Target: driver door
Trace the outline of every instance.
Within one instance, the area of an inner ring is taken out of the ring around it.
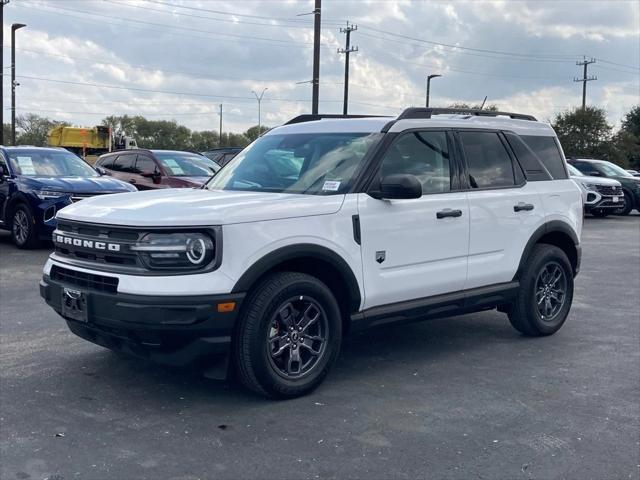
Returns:
[[[396,138],[384,155],[378,173],[378,179],[391,174],[413,174],[421,181],[423,191],[422,198],[395,200],[375,199],[365,193],[358,194],[358,209],[361,227],[361,246],[365,295],[364,308],[367,308],[463,290],[466,282],[469,241],[469,207],[466,192],[458,190],[457,168],[452,155],[452,142],[447,131],[409,131]]]

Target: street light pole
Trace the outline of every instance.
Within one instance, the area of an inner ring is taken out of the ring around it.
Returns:
[[[11,29],[11,95],[12,93],[11,100],[12,136],[12,145],[16,145],[16,130],[15,107],[15,90],[17,85],[18,85],[15,79],[15,31],[26,26],[25,24],[12,24]]]
[[[265,87],[262,91],[260,95],[259,95],[254,91],[252,91],[258,102],[258,134],[257,136],[259,137],[261,133],[261,102],[263,98],[264,94],[268,88],[269,87]]]
[[[427,79],[426,94],[426,107],[429,108],[430,96],[430,83],[432,78],[435,78],[443,76],[439,74],[430,74],[432,75],[428,75]]]
[[[0,74],[4,74],[4,65],[3,61],[4,57],[4,6],[9,3],[9,0],[0,0]],[[4,119],[3,121],[4,105],[3,87],[4,83],[4,75],[0,75],[0,145],[4,144]]]

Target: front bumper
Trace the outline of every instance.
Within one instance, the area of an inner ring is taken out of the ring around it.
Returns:
[[[588,213],[597,210],[618,210],[624,208],[625,204],[625,199],[624,195],[615,196],[618,202],[614,202],[614,195],[602,195],[596,192],[590,191],[587,194],[587,198],[585,204],[585,211]]]
[[[244,297],[244,293],[219,295],[170,297],[166,296],[148,296],[86,290],[88,322],[84,322],[64,317],[70,330],[82,338],[107,348],[132,354],[164,364],[175,366],[210,365],[216,358],[228,356],[234,324]],[[62,317],[62,299],[64,286],[77,290],[78,286],[64,284],[45,275],[40,283],[40,295]],[[233,311],[222,313],[218,311],[218,303],[236,302]]]

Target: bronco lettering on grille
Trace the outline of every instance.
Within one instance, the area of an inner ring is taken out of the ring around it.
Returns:
[[[86,240],[75,238],[65,236],[56,234],[56,243],[92,249],[101,250],[106,250],[114,252],[119,252],[121,248],[121,244],[103,242],[101,241]]]

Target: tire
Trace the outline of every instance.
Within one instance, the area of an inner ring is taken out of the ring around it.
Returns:
[[[609,215],[609,213],[608,211],[600,210],[594,210],[590,212],[592,213],[591,214],[596,217],[603,218]]]
[[[573,271],[567,255],[558,247],[547,244],[536,244],[533,249],[524,267],[520,280],[520,289],[509,313],[509,319],[513,327],[524,335],[531,336],[545,336],[553,334],[561,328],[567,318],[573,298]],[[552,272],[557,273],[559,270],[563,275],[554,282],[554,288],[548,288],[544,285]],[[560,289],[564,290],[561,304],[558,298]],[[538,300],[541,296],[542,302],[539,309]],[[540,309],[547,312],[546,318]],[[548,305],[553,307],[550,311]]]
[[[315,389],[324,379],[338,356],[342,338],[342,326],[340,309],[334,296],[327,286],[315,277],[297,272],[279,272],[268,276],[248,294],[234,334],[232,353],[232,363],[238,379],[248,389],[271,398],[292,398],[304,395]],[[301,312],[309,312],[305,318]]]
[[[21,249],[27,249],[34,248],[38,245],[37,228],[34,218],[29,208],[23,204],[18,204],[12,212],[11,215],[11,234],[14,244]]]
[[[625,207],[620,209],[616,211],[616,214],[625,216],[629,214],[633,209],[633,205],[634,199],[630,192],[624,190]]]

